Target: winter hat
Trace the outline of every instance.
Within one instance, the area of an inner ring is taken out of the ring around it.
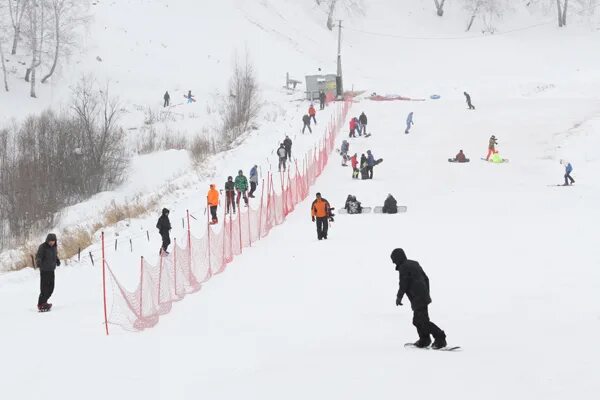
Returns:
[[[243,173],[242,169],[241,171],[240,169],[238,172],[239,175],[242,175]]]
[[[392,252],[390,256],[393,262],[397,265],[399,265],[407,261],[407,258],[403,249],[399,248],[395,248]]]
[[[227,176],[229,177],[226,179],[231,180],[233,179],[232,176]]]
[[[318,191],[316,194],[317,197],[320,197],[321,195],[320,191],[319,193]]]
[[[166,208],[163,208],[162,210],[162,214],[165,215],[169,214],[170,211]]]
[[[213,183],[214,184],[210,184],[210,188],[213,189],[215,189],[215,184]]]
[[[46,242],[47,243],[51,241],[57,242],[57,238],[56,234],[52,233],[50,233],[47,235]]]

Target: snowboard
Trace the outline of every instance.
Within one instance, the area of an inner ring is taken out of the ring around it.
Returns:
[[[448,161],[449,162],[453,163],[457,163],[461,164],[462,163],[466,163],[470,162],[470,159],[466,159],[466,161],[462,162],[455,161],[457,160],[453,158],[449,158]]]
[[[368,133],[368,134],[361,135],[366,138],[367,138],[371,136],[372,134]]]
[[[358,214],[349,214],[350,215],[357,215],[369,213],[372,211],[372,207],[362,207],[362,212]],[[348,214],[348,213],[346,209],[345,208],[341,208],[337,210],[339,214]]]
[[[376,159],[374,166],[376,166],[382,163],[383,161],[383,159],[381,158],[377,160]]]
[[[397,206],[398,213],[402,213],[407,212],[407,206]],[[383,207],[381,206],[375,206],[373,212],[376,213],[383,213]]]
[[[509,159],[503,159],[503,163],[508,163],[509,161]],[[486,158],[481,158],[481,160],[488,162],[492,163],[490,162],[492,161],[488,160],[484,159]]]
[[[447,346],[443,348],[439,349],[435,349],[431,347],[425,347],[421,348],[414,345],[414,343],[407,343],[403,346],[406,348],[410,348],[422,350],[444,351],[455,351],[461,349],[461,347],[459,346]]]

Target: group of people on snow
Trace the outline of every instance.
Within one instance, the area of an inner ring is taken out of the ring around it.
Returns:
[[[287,162],[291,162],[292,157],[291,156],[292,145],[292,141],[287,134],[284,140],[280,145],[276,152],[279,160],[278,169],[280,171],[286,171],[286,166]]]
[[[164,104],[163,102],[163,107],[165,108],[170,106],[170,101],[171,97],[168,91],[167,90],[163,96]],[[188,90],[188,93],[183,95],[185,99],[186,99],[188,104],[196,101],[195,98],[192,93],[191,90]]]
[[[367,130],[367,126],[368,120],[366,115],[363,111],[359,117],[354,117],[350,119],[349,126],[349,137],[355,138],[357,133],[359,137],[360,136],[368,136]]]
[[[309,133],[312,133],[311,122],[312,120],[316,126],[317,125],[316,116],[316,109],[315,109],[313,104],[311,103],[308,110],[308,113],[303,116],[302,119],[303,123],[302,134],[304,134],[307,127],[309,131]]]

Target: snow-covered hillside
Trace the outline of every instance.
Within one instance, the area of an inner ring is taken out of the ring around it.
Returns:
[[[300,204],[284,223],[233,261],[226,271],[177,304],[154,328],[133,334],[111,325],[111,337],[104,337],[100,269],[88,260],[58,268],[53,312],[40,314],[35,309],[39,274],[31,269],[0,275],[3,362],[0,366],[2,392],[19,399],[137,398],[144,399],[246,398],[251,399],[395,399],[399,397],[486,399],[595,399],[598,392],[600,305],[595,289],[600,285],[600,254],[595,249],[600,213],[599,157],[595,150],[600,144],[600,57],[596,51],[600,33],[585,24],[558,31],[552,23],[516,30],[547,20],[546,15],[533,22],[518,11],[498,25],[497,35],[464,34],[464,11],[450,2],[443,20],[436,17],[430,2],[365,0],[363,11],[344,14],[343,62],[346,88],[366,91],[355,99],[350,115],[368,114],[371,138],[350,139],[350,154],[371,151],[384,162],[375,168],[373,180],[354,180],[335,154],[306,201]],[[140,255],[156,262],[160,239],[153,229],[161,207],[171,208],[175,238],[185,235],[181,220],[187,208],[202,215],[208,185],[259,163],[263,176],[275,167],[274,147],[289,133],[298,157],[317,143],[336,108],[334,104],[316,115],[319,122],[314,135],[300,135],[300,118],[310,103],[281,89],[286,71],[298,78],[319,68],[334,71],[337,36],[324,27],[325,14],[310,0],[217,1],[199,8],[192,0],[173,1],[98,1],[88,57],[81,61],[82,70],[91,69],[99,79],[110,77],[131,111],[125,121],[128,127],[143,126],[143,111],[133,111],[136,104],[159,106],[164,89],[179,93],[191,88],[199,99],[172,127],[191,134],[215,123],[205,108],[226,85],[234,52],[247,48],[256,64],[267,105],[256,129],[239,147],[211,158],[200,172],[193,168],[185,151],[161,152],[135,158],[129,180],[122,187],[67,210],[60,224],[67,226],[90,220],[110,200],[124,201],[138,193],[156,194],[167,183],[172,184],[155,213],[107,228],[109,264],[130,288],[137,282]],[[430,317],[446,331],[449,343],[463,348],[453,353],[404,349],[403,344],[417,339],[409,304],[395,307],[398,276],[388,255],[398,246],[421,263],[431,281]],[[308,212],[315,192],[320,192],[338,209],[352,193],[366,206],[380,205],[390,192],[409,210],[401,215],[337,215],[327,241],[318,241]],[[511,162],[497,165],[482,161],[491,134],[498,137],[500,154]],[[366,99],[370,93],[401,95],[426,101],[377,102]],[[564,173],[560,158],[573,162],[575,185],[561,188]],[[472,161],[467,164],[447,163],[461,148]],[[199,237],[206,229],[202,218],[192,222],[192,232]],[[415,125],[407,136],[404,125],[408,112],[414,112]],[[466,110],[463,93],[469,91],[477,110]],[[82,252],[98,254],[99,242]]]

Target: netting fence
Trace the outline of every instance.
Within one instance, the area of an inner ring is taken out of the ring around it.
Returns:
[[[207,217],[206,225],[201,232],[191,232],[189,210],[187,214],[187,239],[182,243],[174,239],[171,254],[159,258],[158,265],[152,265],[141,256],[139,263],[139,279],[135,291],[128,290],[111,268],[104,251],[104,235],[102,241],[103,286],[105,329],[108,335],[110,323],[131,331],[138,331],[155,326],[160,317],[171,310],[173,303],[198,290],[213,277],[225,271],[227,265],[247,247],[267,236],[272,228],[283,223],[286,217],[299,203],[307,198],[311,187],[327,165],[329,155],[334,148],[336,136],[342,128],[351,104],[351,99],[345,99],[340,105],[321,140],[299,160],[298,157],[286,172],[274,174],[269,173],[263,181],[259,208],[248,207],[235,214],[226,214],[224,206],[221,222],[217,225],[210,225]],[[112,290],[107,290],[107,285],[111,285]]]

